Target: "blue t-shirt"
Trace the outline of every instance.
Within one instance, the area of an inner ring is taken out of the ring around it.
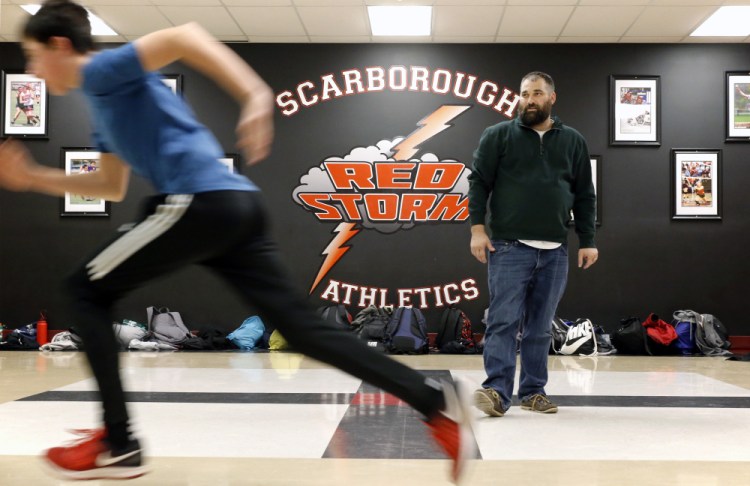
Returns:
[[[241,175],[230,173],[218,159],[224,157],[224,152],[212,133],[198,121],[187,104],[164,84],[156,73],[144,71],[133,44],[126,44],[117,48],[96,53],[83,70],[82,91],[92,110],[93,137],[97,149],[106,153],[114,153],[131,166],[134,172],[150,180],[158,192],[165,194],[191,194],[220,190],[258,191],[258,187]]]

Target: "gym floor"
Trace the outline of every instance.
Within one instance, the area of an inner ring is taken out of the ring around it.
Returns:
[[[139,485],[284,485],[447,485],[448,461],[435,449],[418,414],[398,400],[347,375],[293,352],[123,352],[121,364],[135,431],[143,443],[153,472],[128,484]],[[503,418],[488,418],[477,411],[475,437],[480,450],[464,484],[474,485],[733,486],[750,484],[750,371],[748,363],[701,357],[576,357],[550,356],[548,394],[561,406],[558,415],[535,414],[513,407]],[[96,427],[100,416],[94,382],[90,379],[83,352],[0,352],[0,485],[50,485],[71,484],[47,477],[40,469],[38,455],[45,449],[75,439],[65,430]],[[481,356],[428,355],[395,357],[434,377],[460,376],[478,388],[484,378]],[[113,484],[108,481],[89,481],[86,485]]]

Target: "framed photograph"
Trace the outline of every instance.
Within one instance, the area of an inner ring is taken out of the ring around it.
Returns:
[[[601,163],[602,157],[598,155],[590,155],[590,159],[592,175],[592,178],[596,195],[596,217],[595,222],[597,226],[602,224],[602,207],[601,202],[602,198],[601,194],[602,186]],[[571,225],[574,221],[574,216],[571,210]]]
[[[750,72],[726,72],[726,113],[725,117],[726,123],[726,142],[750,142]]]
[[[100,198],[91,197],[84,194],[76,194],[66,193],[61,202],[61,216],[110,216],[110,203]],[[83,147],[81,148],[61,148],[61,165],[67,174],[85,174],[94,172],[98,169],[101,156],[101,153],[92,148]]]
[[[671,197],[672,219],[712,219],[721,220],[722,178],[721,149],[671,149]]]
[[[3,72],[3,119],[2,136],[7,137],[11,136],[21,138],[48,138],[48,94],[45,81],[28,74]]]
[[[226,166],[228,171],[234,173],[239,173],[239,164],[240,162],[238,154],[224,154],[226,156],[217,160]]]
[[[659,146],[661,137],[660,128],[660,76],[616,76],[612,75],[610,79],[610,145],[644,145]]]
[[[172,92],[178,95],[182,96],[182,74],[162,74],[161,76],[162,82],[166,85],[171,88]]]

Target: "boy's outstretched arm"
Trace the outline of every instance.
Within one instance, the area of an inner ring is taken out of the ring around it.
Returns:
[[[241,112],[237,127],[238,147],[244,151],[249,164],[253,164],[268,156],[273,138],[273,121],[274,99],[273,92],[254,70],[233,51],[213,37],[195,22],[162,30],[144,36],[134,42],[142,66],[149,71],[157,70],[176,61],[185,63],[213,80],[238,101],[241,107]]]
[[[40,165],[36,163],[23,145],[15,140],[6,140],[0,147],[0,187],[10,190],[22,192],[31,191],[56,196],[62,196],[67,192],[105,199],[112,201],[121,201],[126,193],[129,180],[130,168],[115,155],[107,153],[102,153],[98,169],[93,173],[67,175],[64,170]]]

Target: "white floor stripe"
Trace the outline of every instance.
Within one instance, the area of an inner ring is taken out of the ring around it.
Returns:
[[[356,393],[362,381],[335,369],[232,369],[210,368],[123,368],[122,375],[125,389],[129,391],[139,391],[223,393]],[[55,389],[61,391],[90,391],[96,389],[94,379],[89,379]]]

